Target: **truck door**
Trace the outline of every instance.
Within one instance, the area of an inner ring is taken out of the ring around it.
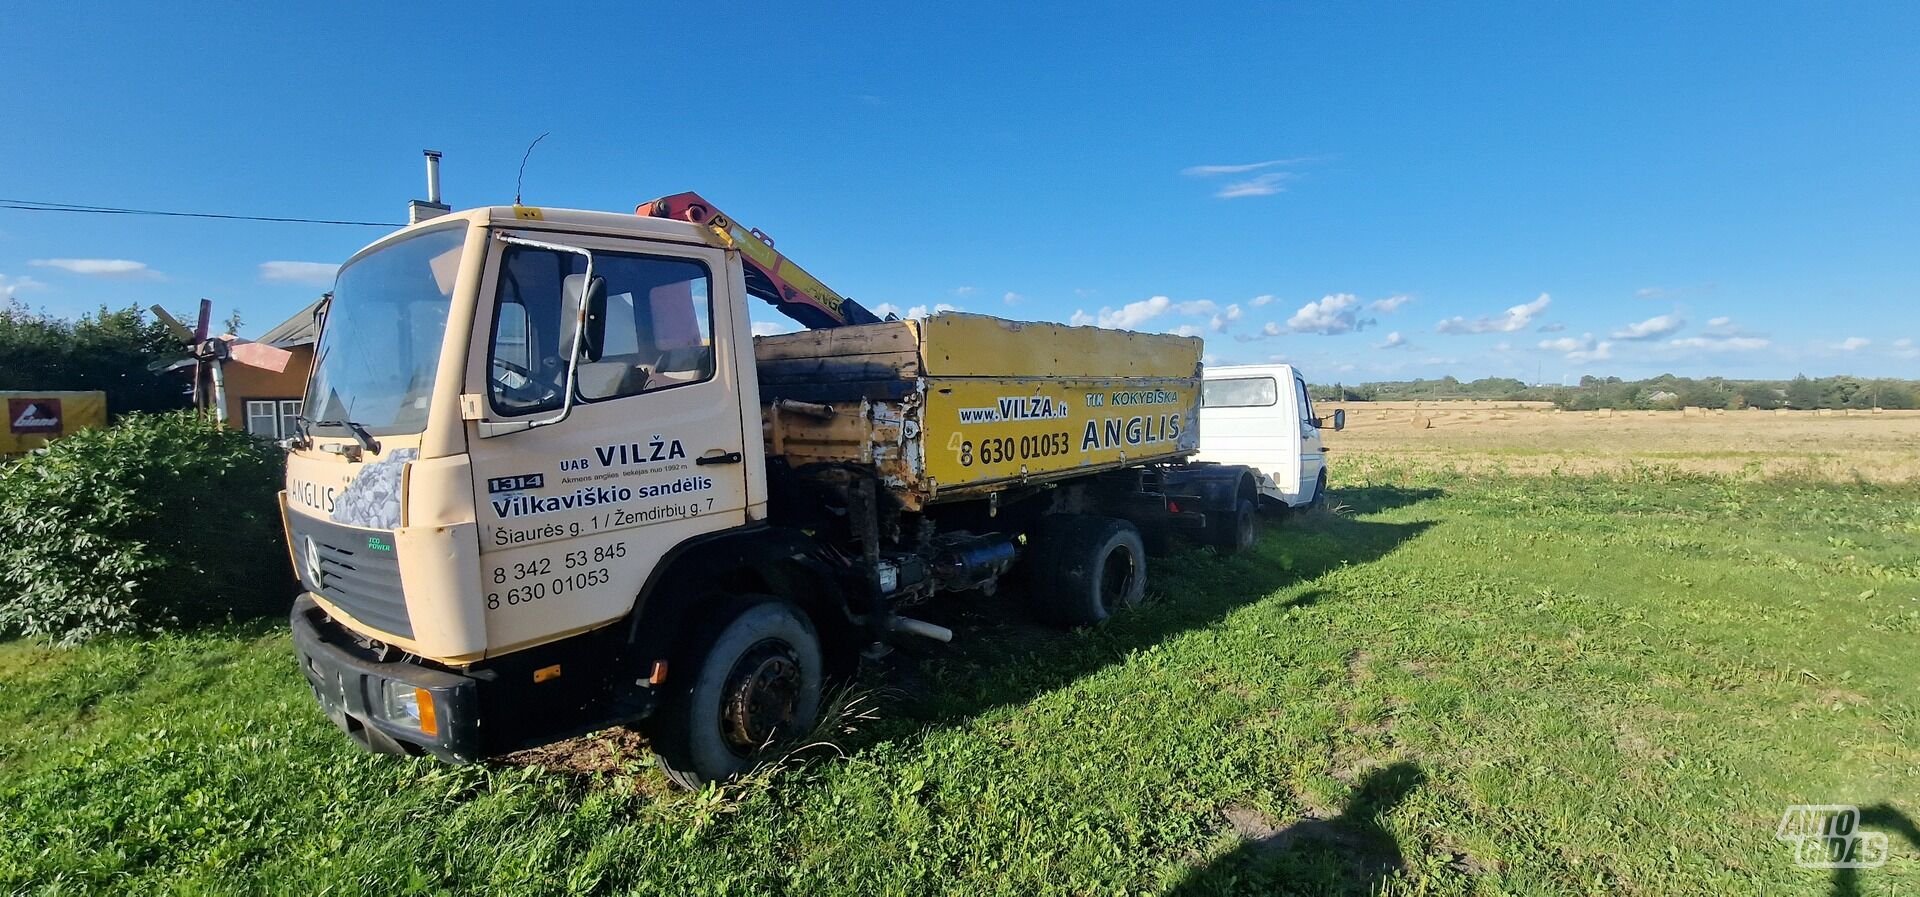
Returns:
[[[604,332],[594,361],[579,364],[571,411],[559,423],[492,435],[477,421],[469,432],[490,651],[558,638],[619,617],[629,610],[647,575],[669,549],[695,536],[744,524],[747,502],[742,402],[735,332],[745,314],[722,252],[696,247],[594,237],[527,234],[592,252],[592,276],[604,284]],[[496,241],[484,280],[466,391],[482,395],[488,424],[551,420],[562,412],[575,311],[589,289],[585,255]]]
[[[1314,493],[1320,475],[1325,465],[1324,448],[1319,427],[1304,380],[1296,374],[1294,381],[1296,406],[1300,416],[1299,422],[1301,461],[1299,468],[1300,476],[1298,495],[1301,503],[1309,503],[1318,497]]]

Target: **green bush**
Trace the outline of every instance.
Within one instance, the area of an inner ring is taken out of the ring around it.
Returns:
[[[259,614],[285,605],[293,590],[276,499],[285,459],[276,447],[188,412],[129,415],[110,428],[77,432],[0,471],[0,634],[43,636],[68,644],[105,634],[173,628]]]

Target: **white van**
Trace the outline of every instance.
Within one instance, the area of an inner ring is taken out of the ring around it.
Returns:
[[[1211,366],[1204,369],[1198,461],[1250,466],[1257,472],[1265,506],[1308,507],[1321,503],[1326,487],[1325,455],[1321,431],[1329,423],[1335,431],[1344,428],[1345,410],[1336,411],[1330,421],[1315,416],[1304,378],[1290,364]]]

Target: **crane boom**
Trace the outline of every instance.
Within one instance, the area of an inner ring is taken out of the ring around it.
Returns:
[[[685,221],[707,227],[727,245],[742,250],[747,292],[771,304],[782,313],[810,330],[880,322],[880,316],[830,289],[775,249],[773,240],[758,229],[745,228],[695,192],[683,192],[638,205],[635,215]]]

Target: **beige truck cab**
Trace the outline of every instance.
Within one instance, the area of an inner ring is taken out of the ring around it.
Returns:
[[[785,734],[812,724],[823,682],[890,637],[952,635],[896,611],[936,593],[991,589],[1017,561],[1041,568],[1033,612],[1068,626],[1092,623],[1140,598],[1147,569],[1143,538],[1185,529],[1234,548],[1252,544],[1238,510],[1256,490],[1246,469],[1184,463],[1198,450],[1199,340],[954,315],[923,322],[880,321],[770,252],[771,241],[702,208],[681,218],[506,206],[461,211],[411,226],[368,246],[343,265],[324,316],[300,433],[289,454],[282,510],[301,593],[291,617],[301,667],[328,716],[366,748],[469,761],[622,723],[641,723],[673,780],[689,786],[736,774]],[[757,353],[745,305],[749,298],[806,305],[795,317],[822,329],[761,340]]]

